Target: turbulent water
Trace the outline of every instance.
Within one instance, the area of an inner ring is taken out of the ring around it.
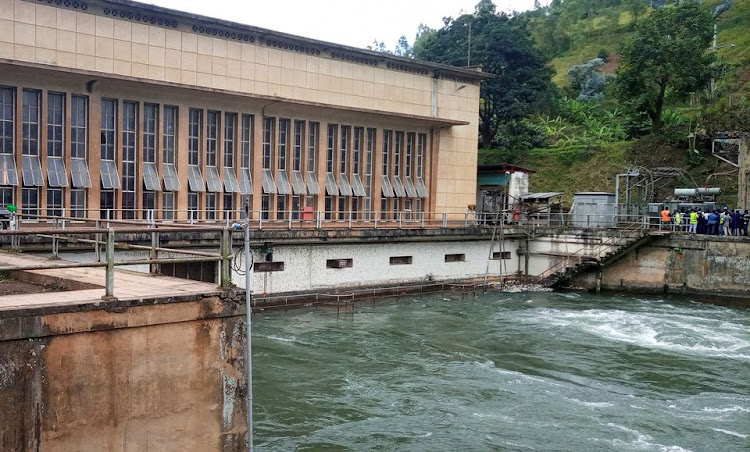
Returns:
[[[333,451],[341,450],[420,451],[554,450],[567,451],[750,451],[750,310],[710,305],[684,300],[560,293],[495,293],[483,295],[421,298],[357,305],[352,313],[329,308],[304,311],[264,313],[254,316],[254,346],[255,441],[257,450]]]

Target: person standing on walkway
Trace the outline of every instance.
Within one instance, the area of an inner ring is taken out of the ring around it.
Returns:
[[[728,211],[724,211],[722,214],[721,220],[722,230],[722,235],[727,236],[731,236],[731,224],[732,220],[731,216]]]
[[[670,212],[667,206],[665,206],[663,210],[661,212],[661,220],[660,229],[669,229],[672,220],[671,217]]]
[[[680,210],[676,210],[674,216],[674,225],[673,230],[677,231],[681,231],[682,218],[682,214]]]
[[[731,228],[733,236],[738,236],[742,235],[742,229],[743,229],[742,225],[743,221],[741,212],[737,209],[732,212],[731,216]]]
[[[698,233],[697,232],[698,218],[698,213],[691,209],[690,213],[689,214],[689,233],[694,234]]]
[[[748,226],[750,223],[750,213],[746,208],[742,217],[743,219],[743,228],[744,236],[748,237]]]
[[[719,215],[717,210],[715,210],[709,214],[707,222],[708,228],[708,235],[718,235],[718,227],[720,219],[720,215]]]

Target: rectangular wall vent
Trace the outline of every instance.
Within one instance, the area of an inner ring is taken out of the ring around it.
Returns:
[[[446,262],[464,262],[465,260],[465,254],[446,254],[444,258],[445,263]]]
[[[252,269],[256,272],[269,272],[284,271],[284,262],[255,262]]]
[[[349,268],[353,267],[353,259],[328,259],[326,262],[326,268],[338,269],[343,268]]]
[[[511,259],[511,252],[509,251],[503,251],[501,252],[493,252],[492,257],[492,259],[497,260],[504,260]]]
[[[412,256],[392,256],[394,257],[390,257],[390,265],[408,265],[412,264]]]

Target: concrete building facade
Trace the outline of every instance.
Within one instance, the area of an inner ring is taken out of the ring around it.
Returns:
[[[321,211],[329,219],[343,218],[351,212],[356,220],[393,219],[401,212],[463,212],[475,199],[479,84],[484,75],[476,70],[420,62],[123,0],[0,0],[0,204],[15,204],[27,215],[133,219],[210,220],[239,216],[246,194],[255,219],[299,219],[305,211]]]

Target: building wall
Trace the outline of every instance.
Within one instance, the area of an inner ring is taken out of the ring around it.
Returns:
[[[42,90],[43,100],[48,90],[89,97],[89,141],[91,178],[97,181],[101,97],[116,99],[121,110],[123,101],[150,102],[178,107],[177,167],[182,187],[187,187],[187,133],[189,108],[251,114],[256,118],[252,175],[256,194],[260,192],[261,123],[264,117],[320,122],[321,133],[326,131],[327,123],[377,129],[375,150],[381,150],[384,129],[427,135],[424,179],[429,193],[422,210],[462,212],[474,198],[478,116],[479,77],[470,71],[423,64],[330,44],[148,6],[114,1],[72,1],[68,7],[22,0],[0,0],[0,85],[16,88],[17,101],[24,88]],[[90,190],[89,209],[98,209],[97,184]],[[176,200],[177,209],[187,209],[187,193],[180,193]],[[379,177],[374,177],[372,192],[381,195]],[[42,101],[41,130],[45,131],[46,107]],[[312,201],[317,211],[326,207],[323,198]],[[253,210],[261,210],[259,195],[252,202]],[[379,201],[374,199],[372,212],[380,209]],[[379,164],[377,151],[373,168]],[[317,149],[323,157],[324,146]]]
[[[266,294],[327,289],[334,290],[378,285],[382,286],[425,282],[481,278],[488,270],[490,277],[495,279],[502,274],[515,275],[518,269],[517,242],[505,241],[506,259],[495,258],[488,261],[490,240],[476,241],[436,242],[402,242],[363,244],[272,245],[274,261],[284,263],[284,271],[254,272],[252,284],[253,293]],[[327,268],[327,260],[352,259],[351,268]],[[245,287],[244,276],[233,274],[233,282],[239,287]],[[266,256],[257,249],[253,254],[254,262],[262,262]],[[240,268],[244,268],[244,259],[240,255]],[[493,251],[501,252],[497,243]]]
[[[228,308],[229,303],[207,298],[202,300],[118,307],[114,313],[92,306],[66,310],[39,309],[14,316],[6,312],[0,320],[4,332],[0,346],[0,404],[4,421],[0,423],[0,448],[4,451],[158,451],[171,450],[236,451],[245,450],[246,425],[244,364],[245,360],[244,317]]]

